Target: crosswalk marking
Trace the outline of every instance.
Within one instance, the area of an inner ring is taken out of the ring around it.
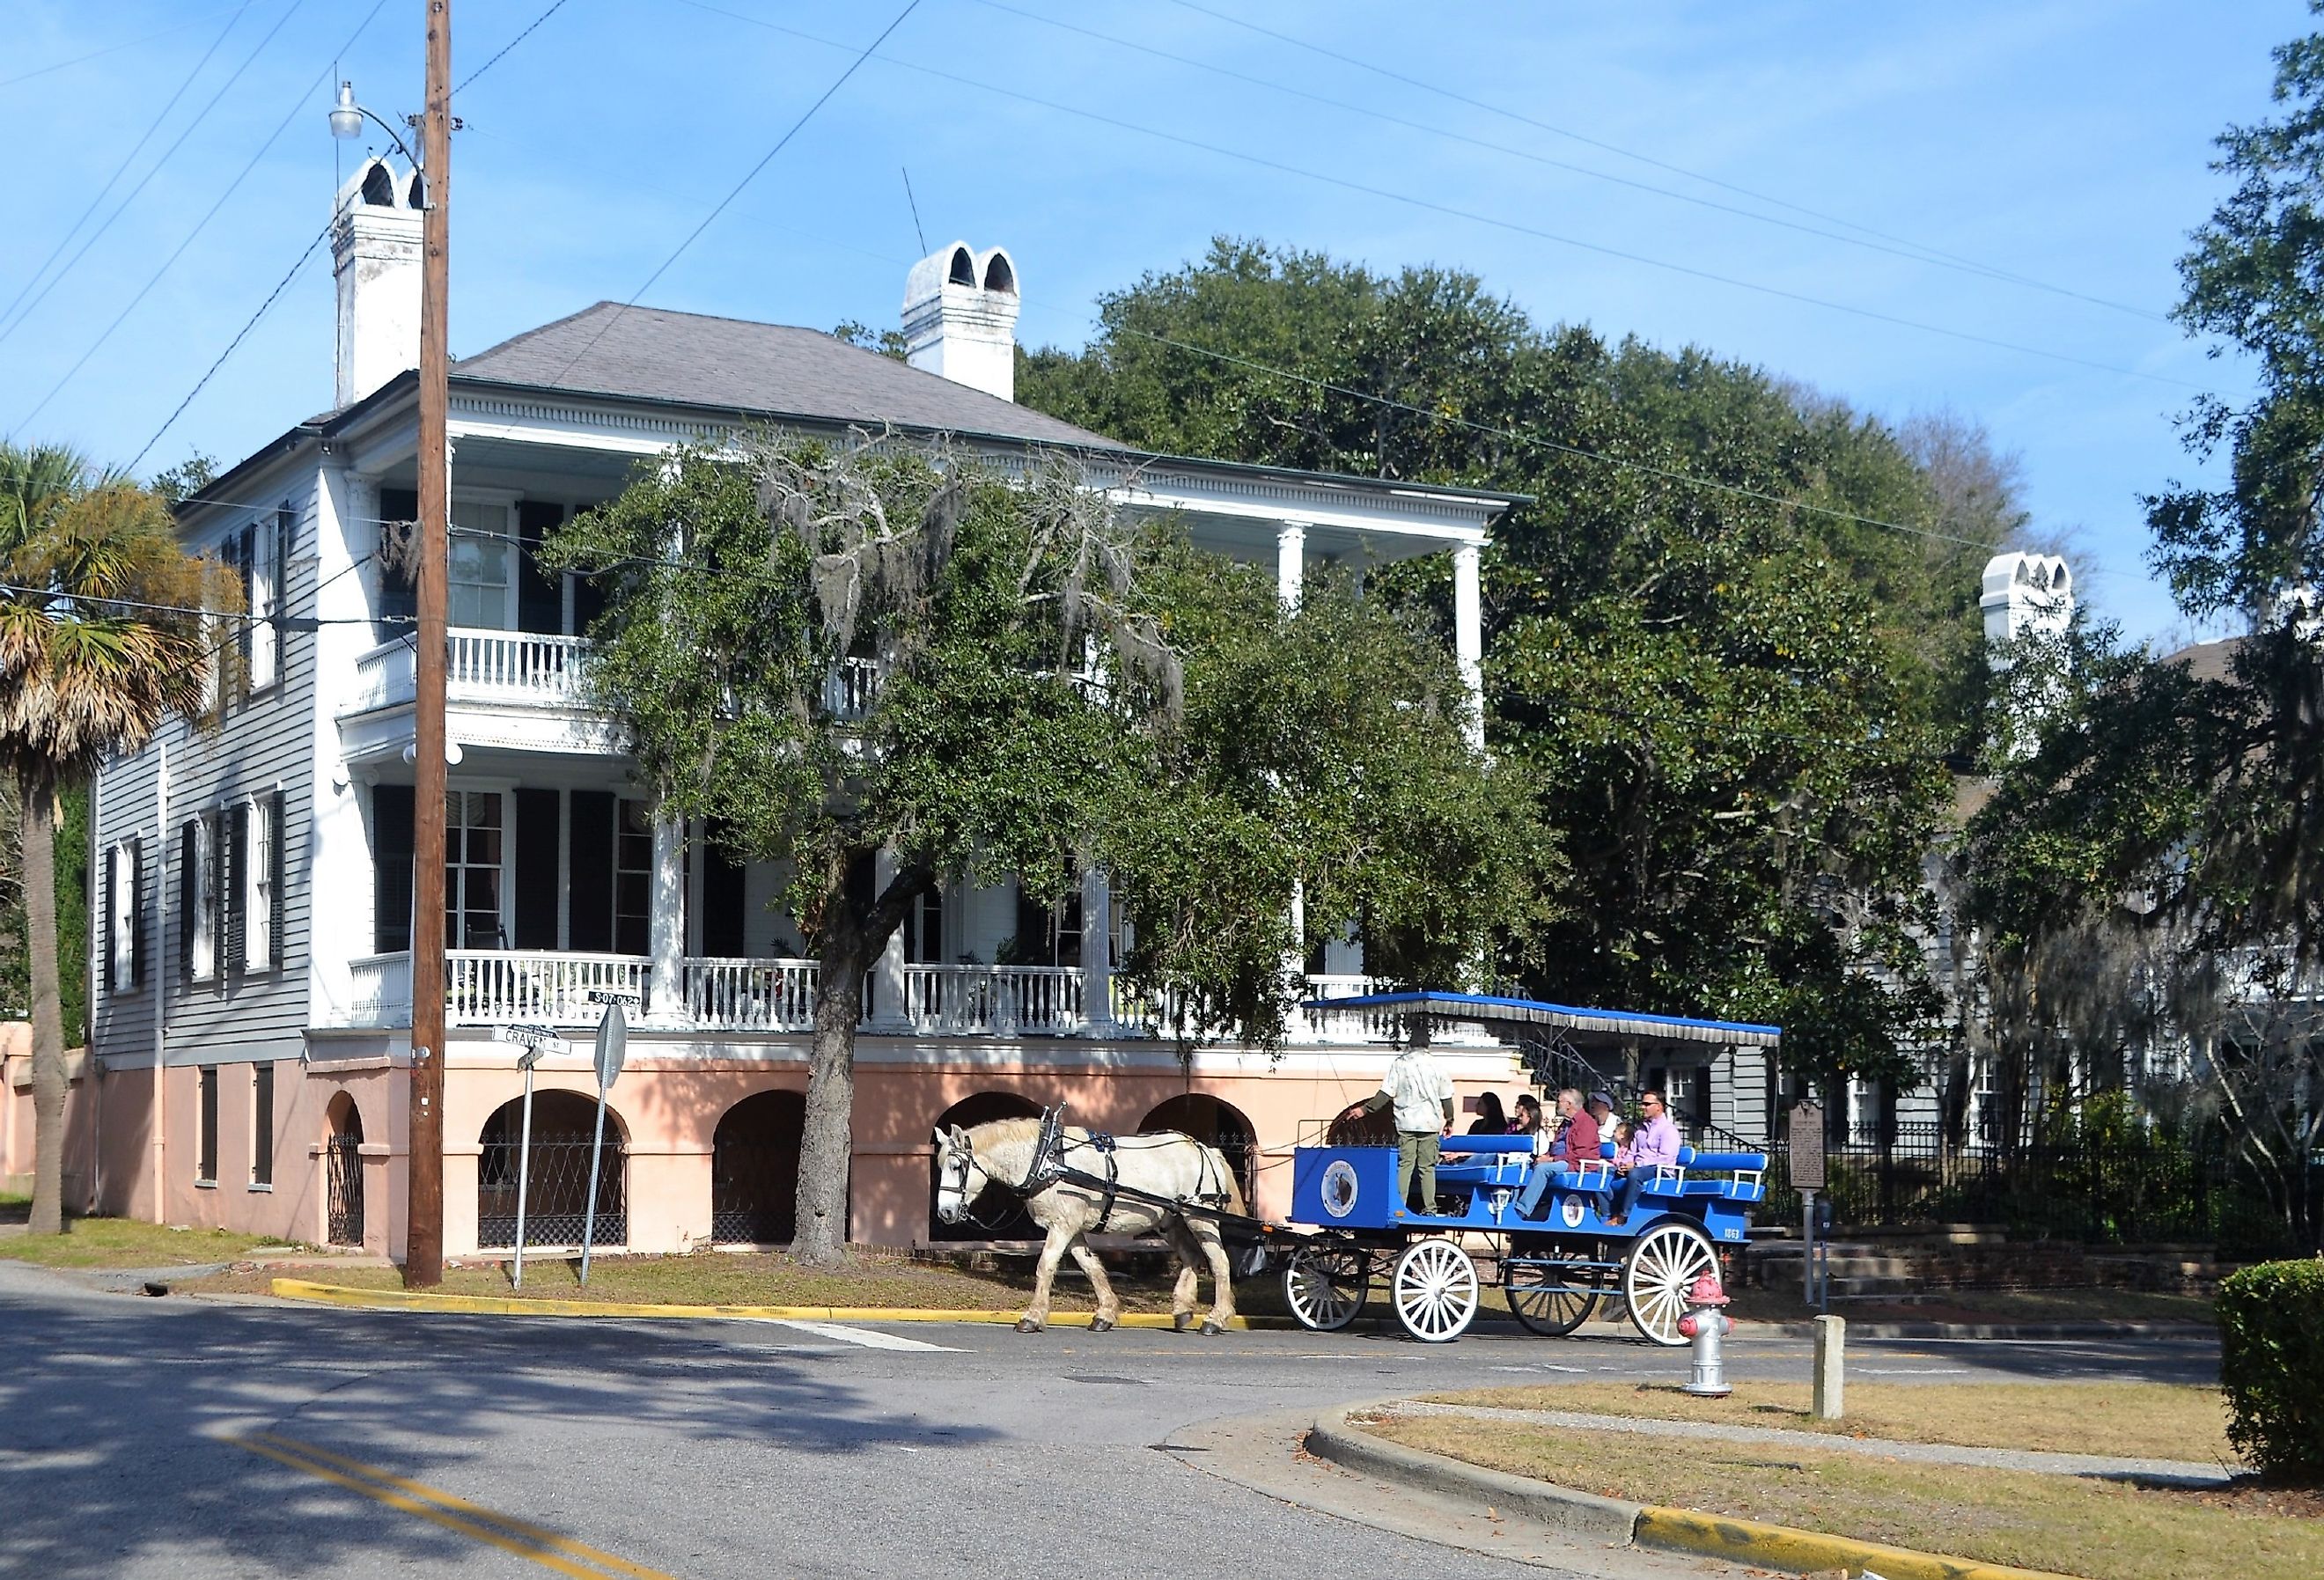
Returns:
[[[946,1346],[875,1330],[842,1324],[802,1319],[776,1319],[779,1325],[830,1339],[870,1348],[902,1352],[942,1353],[964,1353],[953,1346]]]

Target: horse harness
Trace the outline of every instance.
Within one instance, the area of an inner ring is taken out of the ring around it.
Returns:
[[[1198,1141],[1198,1190],[1185,1198],[1167,1198],[1120,1182],[1119,1138],[1109,1132],[1090,1131],[1085,1141],[1069,1142],[1065,1136],[1065,1107],[1062,1104],[1044,1109],[1036,1142],[1023,1180],[1005,1187],[1024,1199],[1056,1183],[1068,1183],[1100,1192],[1099,1219],[1092,1233],[1106,1233],[1118,1201],[1124,1197],[1139,1204],[1182,1215],[1191,1210],[1216,1218],[1225,1216],[1224,1205],[1231,1198],[1227,1181],[1220,1176],[1213,1150]],[[1067,1162],[1068,1153],[1093,1150],[1103,1163],[1103,1178]]]

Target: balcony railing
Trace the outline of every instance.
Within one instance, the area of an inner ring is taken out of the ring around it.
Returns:
[[[565,708],[584,704],[581,677],[590,643],[580,637],[456,627],[447,633],[447,700],[482,704],[525,704]],[[371,650],[357,658],[356,687],[346,711],[355,713],[410,702],[415,693],[415,642],[403,636]]]
[[[656,1003],[650,992],[651,961],[646,956],[551,951],[447,950],[447,1022],[465,1027],[528,1022],[572,1027],[594,1026],[603,1012],[589,993],[608,990],[638,994],[646,1023],[696,1030],[793,1034],[811,1032],[819,966],[799,958],[686,957],[678,963],[677,1003]],[[1169,1018],[1150,1001],[1133,997],[1117,979],[1111,1017],[1092,1019],[1084,973],[1077,967],[914,964],[904,967],[899,1003],[881,1005],[874,973],[867,975],[860,1023],[872,1031],[974,1037],[1156,1035],[1166,1031]],[[410,955],[399,951],[352,960],[353,990],[342,1020],[349,1025],[393,1026],[410,1023]],[[1302,1012],[1292,1020],[1293,1041],[1381,1043],[1396,1040],[1402,1030],[1397,1016],[1326,1017]],[[1373,979],[1352,975],[1309,976],[1310,996],[1342,996],[1373,990]]]

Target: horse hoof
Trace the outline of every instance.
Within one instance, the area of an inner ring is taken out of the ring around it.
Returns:
[[[1028,1318],[1021,1318],[1015,1324],[1015,1331],[1020,1334],[1033,1334],[1042,1331],[1042,1325],[1035,1322]]]
[[[1206,1336],[1219,1336],[1228,1330],[1223,1323],[1214,1318],[1204,1323],[1200,1332]]]
[[[1184,1333],[1193,1321],[1191,1313],[1180,1312],[1173,1315],[1173,1332]]]
[[[1099,1333],[1110,1331],[1117,1325],[1114,1321],[1100,1317],[1093,1317],[1090,1326],[1090,1331]]]

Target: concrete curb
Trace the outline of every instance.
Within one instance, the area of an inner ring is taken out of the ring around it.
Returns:
[[[485,1315],[613,1318],[742,1319],[859,1322],[932,1322],[1014,1325],[1019,1311],[798,1306],[684,1305],[476,1296],[349,1288],[279,1277],[271,1281],[272,1293],[278,1298],[354,1308],[412,1310]],[[1123,1313],[1117,1326],[1127,1328],[1170,1329],[1174,1318],[1160,1313]],[[1234,1331],[1293,1327],[1289,1318],[1236,1317],[1229,1326]],[[1053,1311],[1050,1328],[1087,1324],[1091,1313]]]
[[[1629,1543],[1644,1507],[1476,1466],[1378,1438],[1349,1424],[1350,1409],[1336,1409],[1320,1415],[1306,1436],[1307,1451],[1352,1470],[1428,1491],[1475,1498],[1571,1533]]]
[[[1391,1400],[1328,1411],[1317,1419],[1307,1438],[1310,1452],[1354,1470],[1430,1491],[1478,1500],[1572,1531],[1635,1546],[1802,1574],[1839,1569],[1858,1573],[1868,1568],[1889,1580],[2073,1580],[2070,1576],[1903,1548],[1782,1526],[1673,1508],[1632,1504],[1503,1473],[1374,1437],[1350,1424],[1350,1414],[1392,1406]]]

